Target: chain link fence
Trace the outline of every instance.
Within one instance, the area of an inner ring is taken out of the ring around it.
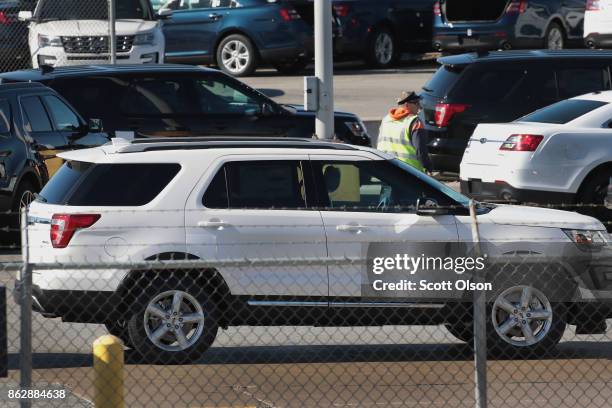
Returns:
[[[117,378],[95,378],[93,341],[110,332],[125,344],[122,390],[128,407],[225,407],[229,406],[294,407],[404,406],[493,407],[537,406],[546,407],[607,407],[612,396],[612,338],[609,327],[612,310],[612,258],[608,245],[580,247],[570,242],[544,242],[533,236],[521,242],[509,236],[504,242],[456,243],[416,241],[427,235],[423,231],[413,239],[392,241],[372,235],[335,253],[327,253],[325,240],[298,240],[292,232],[305,224],[283,226],[251,222],[237,227],[248,227],[256,240],[227,243],[201,242],[199,251],[209,250],[210,257],[200,259],[164,249],[157,257],[137,258],[126,254],[150,245],[145,236],[174,233],[162,220],[173,211],[150,215],[141,242],[110,241],[103,247],[85,244],[87,257],[57,258],[47,254],[51,226],[31,216],[23,240],[25,251],[2,264],[0,275],[7,290],[8,377],[0,380],[2,406],[94,406],[97,384],[113,383]],[[455,260],[451,270],[441,273],[441,263],[410,274],[397,262],[397,254],[436,260],[440,255]],[[460,257],[486,258],[486,269],[462,271],[470,265],[456,262]],[[433,286],[411,292],[409,281],[417,285],[424,279]],[[475,238],[482,226],[473,222]],[[381,293],[367,291],[386,284]],[[395,259],[393,266],[377,259]],[[514,247],[512,254],[499,248]],[[451,290],[443,290],[446,280]]]

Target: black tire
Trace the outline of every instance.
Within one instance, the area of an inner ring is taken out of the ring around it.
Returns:
[[[369,38],[365,58],[368,65],[374,68],[388,68],[392,66],[396,63],[398,55],[398,46],[395,37],[391,31],[386,28],[382,27],[374,30],[374,31]]]
[[[134,348],[144,362],[160,364],[183,364],[193,362],[202,356],[214,342],[218,329],[218,311],[208,292],[204,290],[192,279],[188,277],[179,277],[174,274],[167,276],[161,275],[154,278],[143,292],[137,295],[137,299],[132,306],[133,313],[128,322],[129,337]],[[179,313],[176,314],[169,309],[173,306],[163,302],[169,295],[173,302],[175,292],[181,292],[183,296]],[[194,315],[198,313],[197,304],[201,309],[203,318],[202,323],[181,323],[182,316]],[[159,306],[170,320],[166,321],[156,318],[154,313],[147,312],[147,306],[152,304]],[[170,327],[187,326],[185,333],[186,347],[181,346],[177,340],[176,330]],[[151,339],[159,328],[165,333],[161,336],[156,345]],[[153,303],[154,299],[162,296],[162,301]]]
[[[257,67],[258,61],[258,54],[256,49],[249,38],[243,35],[237,34],[233,34],[224,38],[219,44],[216,51],[216,62],[220,69],[230,75],[237,77],[247,76],[253,73]],[[232,58],[228,60],[230,52],[236,53]],[[239,58],[238,55],[245,55],[247,58]]]
[[[601,221],[606,225],[608,232],[612,232],[612,210],[605,208],[603,204],[606,197],[608,188],[612,174],[612,166],[598,171],[591,175],[584,181],[579,190],[577,200],[579,204],[595,205],[591,207],[578,208],[578,212],[594,217]]]
[[[10,214],[8,214],[8,222],[9,230],[7,235],[9,244],[12,245],[20,246],[21,241],[20,220],[20,209],[25,201],[28,205],[34,198],[33,196],[38,190],[30,181],[22,181],[19,185],[16,191],[11,205]]]
[[[561,26],[557,23],[553,22],[549,26],[546,31],[546,34],[544,40],[544,49],[564,49],[566,44],[565,32]]]
[[[473,344],[473,327],[472,323],[465,322],[461,321],[446,322],[445,325],[446,329],[457,339],[469,344]]]
[[[292,62],[276,64],[275,63],[274,67],[278,72],[285,75],[289,75],[296,74],[301,72],[305,69],[309,62],[308,60],[303,59],[299,59]]]
[[[122,340],[123,344],[127,347],[132,347],[131,342],[129,335],[128,325],[127,321],[123,320],[118,320],[116,321],[109,321],[104,323],[107,330],[110,334],[115,336]]]

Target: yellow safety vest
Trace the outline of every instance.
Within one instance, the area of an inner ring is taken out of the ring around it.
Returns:
[[[411,143],[411,137],[410,130],[413,123],[418,117],[415,115],[410,115],[400,120],[393,120],[388,114],[383,120],[380,129],[377,145],[377,149],[394,155],[400,160],[410,165],[423,172],[426,171],[418,158],[416,149]]]

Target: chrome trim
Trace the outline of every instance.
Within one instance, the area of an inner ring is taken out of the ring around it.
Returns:
[[[48,218],[45,218],[33,216],[28,216],[28,225],[37,224],[51,224],[52,222],[52,220]]]
[[[366,308],[370,307],[381,308],[416,308],[439,309],[443,308],[445,304],[433,303],[421,303],[399,302],[335,302],[313,301],[268,301],[248,300],[247,303],[250,306],[279,307],[361,307]]]

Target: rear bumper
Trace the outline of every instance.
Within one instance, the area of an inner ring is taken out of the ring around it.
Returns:
[[[589,48],[612,48],[612,34],[602,34],[592,33],[585,37],[585,45]]]
[[[517,202],[522,203],[564,204],[571,204],[575,203],[575,194],[571,193],[543,191],[514,188],[510,184],[503,182],[498,182],[494,183],[488,182],[483,182],[478,179],[460,180],[460,186],[461,192],[478,200],[485,201]]]
[[[484,29],[474,29],[469,32],[472,34],[468,36],[468,29],[463,28],[449,29],[448,28],[435,30],[432,42],[434,50],[440,51],[467,50],[487,50],[504,49],[541,47],[542,43],[542,39],[531,37],[516,37],[514,30],[514,26],[491,26],[490,28]]]

